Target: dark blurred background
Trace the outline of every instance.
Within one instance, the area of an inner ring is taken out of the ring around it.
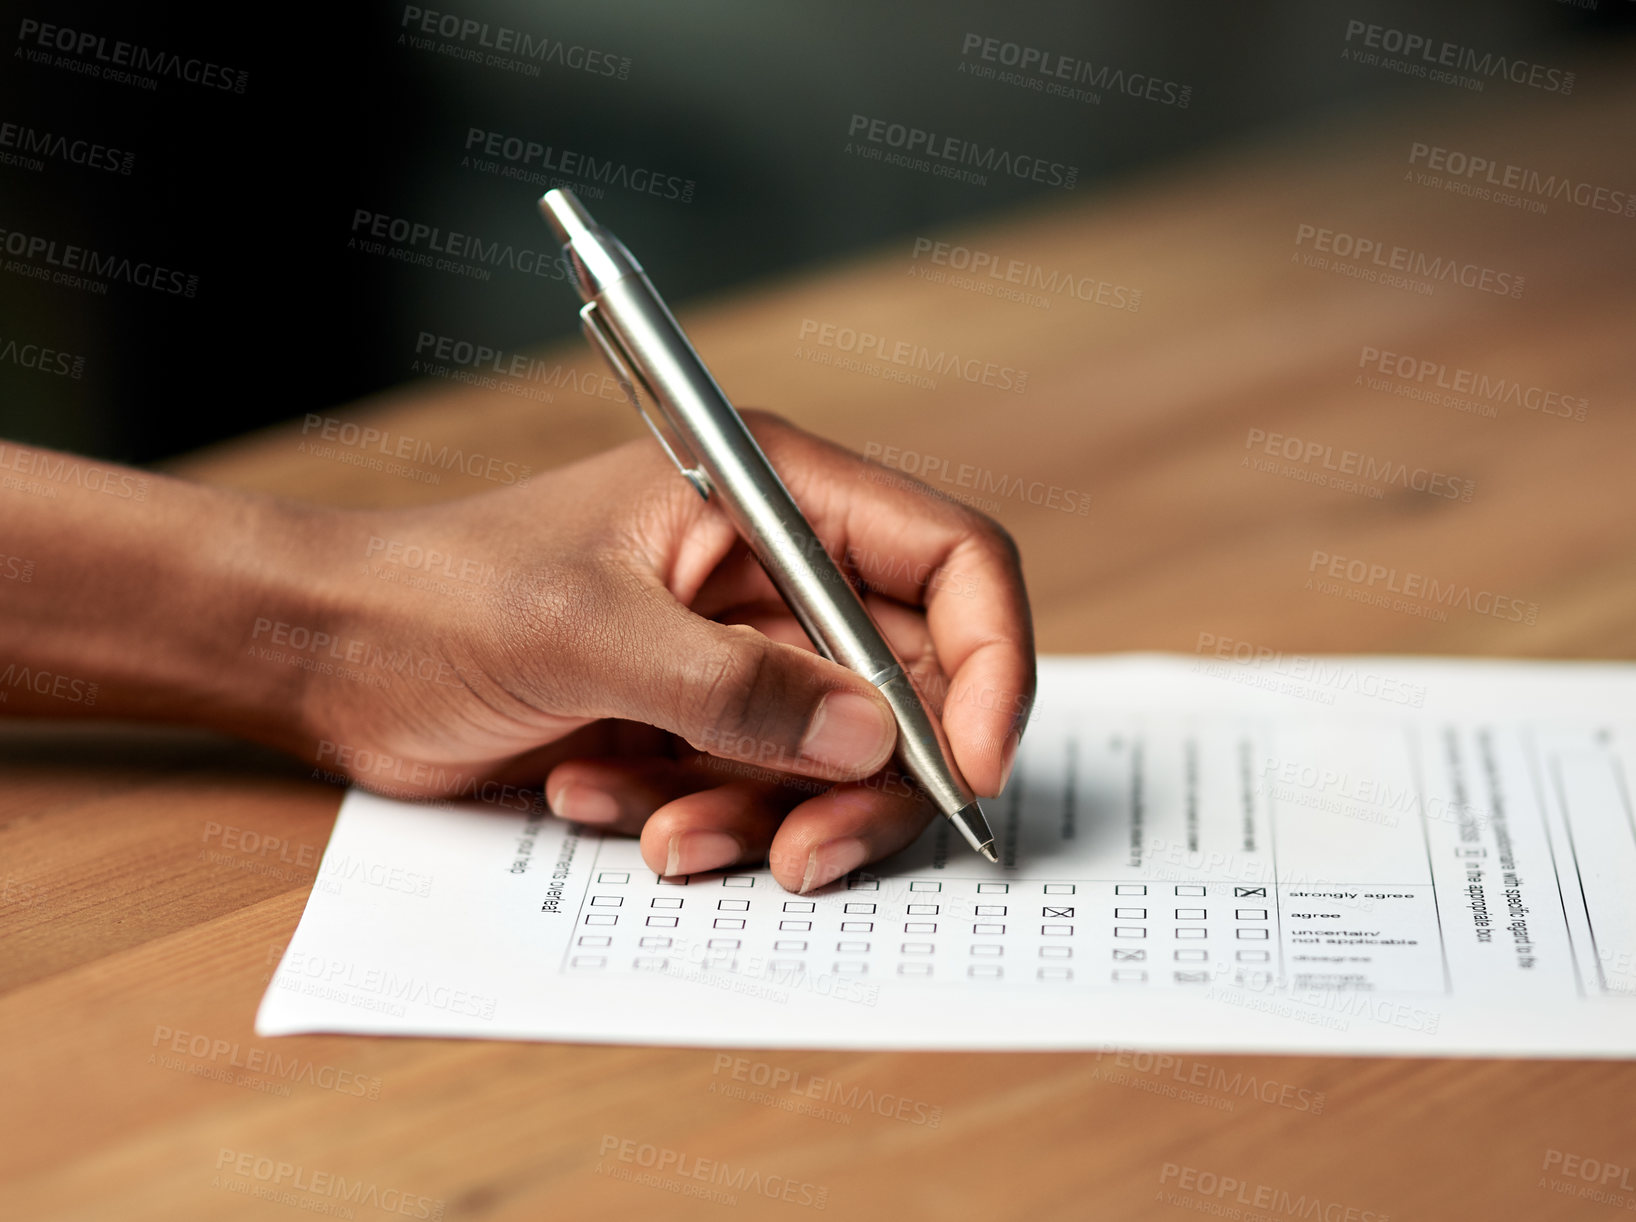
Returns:
[[[360,210],[535,253],[549,248],[533,203],[545,185],[467,163],[481,159],[539,174],[548,155],[595,213],[637,250],[663,293],[678,302],[980,214],[1039,202],[1088,201],[1116,178],[1217,145],[1326,119],[1430,86],[1340,60],[1345,23],[1357,19],[1545,62],[1629,34],[1636,4],[1602,0],[1593,8],[1544,0],[1492,4],[1335,2],[1222,5],[1166,0],[1105,4],[774,4],[737,2],[420,4],[221,8],[209,17],[112,5],[14,7],[5,23],[0,93],[0,337],[83,358],[78,378],[0,360],[0,437],[132,462],[152,461],[305,412],[320,411],[411,378],[417,335],[427,331],[513,351],[572,331],[576,299],[561,281],[499,266],[485,282],[349,247]],[[884,168],[845,151],[853,114],[877,117],[1078,167],[1074,191],[998,176],[978,186]],[[979,34],[1156,80],[1156,100],[1103,88],[1096,103],[1050,97],[961,71],[985,62],[966,42]],[[88,248],[129,266],[100,292],[35,279],[15,256],[24,240]],[[208,85],[161,71],[157,89],[87,75],[120,41],[213,68]],[[469,146],[473,129],[551,148],[524,166]],[[128,279],[152,264],[198,278],[193,296],[156,290]],[[501,51],[504,64],[481,62],[504,28],[548,48],[543,60]],[[616,182],[586,178],[589,156]],[[40,52],[44,25],[60,49]]]

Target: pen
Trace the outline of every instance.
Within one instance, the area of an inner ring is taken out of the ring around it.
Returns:
[[[714,500],[729,517],[816,648],[826,657],[863,676],[885,696],[898,726],[896,760],[977,853],[996,863],[993,835],[974,795],[955,763],[946,737],[850,583],[834,563],[734,407],[726,398],[634,257],[619,240],[596,223],[570,190],[557,188],[540,197],[539,208],[558,239],[583,305],[580,312],[584,334],[609,362],[617,381],[675,465],[705,500]],[[657,407],[679,444],[674,447],[644,406],[644,395]]]

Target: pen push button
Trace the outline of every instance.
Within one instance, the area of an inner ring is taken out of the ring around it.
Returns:
[[[682,462],[671,442],[646,409],[637,388],[638,376],[626,358],[620,341],[607,327],[594,301],[585,304],[580,311],[583,331],[592,344],[602,352],[626,396],[679,471],[705,500],[709,500],[712,489],[708,476],[696,463],[690,467]],[[649,396],[654,398],[650,388],[643,385]]]

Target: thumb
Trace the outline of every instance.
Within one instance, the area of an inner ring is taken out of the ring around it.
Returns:
[[[657,613],[638,626],[636,647],[623,653],[612,674],[602,675],[603,697],[615,705],[606,714],[656,725],[680,736],[700,751],[773,769],[835,780],[855,780],[871,775],[886,764],[896,743],[896,722],[883,696],[857,674],[808,650],[773,641],[750,626],[718,624],[659,598],[646,605]]]

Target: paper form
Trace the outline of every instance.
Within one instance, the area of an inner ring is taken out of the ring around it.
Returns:
[[[1174,1050],[1624,1057],[1636,1054],[1636,822],[1630,796],[1636,666],[1287,656],[1247,664],[1169,656],[1041,659],[1039,699],[1007,793],[987,803],[1001,864],[984,863],[939,819],[909,850],[805,897],[783,891],[763,868],[664,880],[645,869],[635,843],[516,810],[406,805],[355,791],[347,795],[308,905],[257,1014],[259,1035],[320,1031],[750,1047]]]

